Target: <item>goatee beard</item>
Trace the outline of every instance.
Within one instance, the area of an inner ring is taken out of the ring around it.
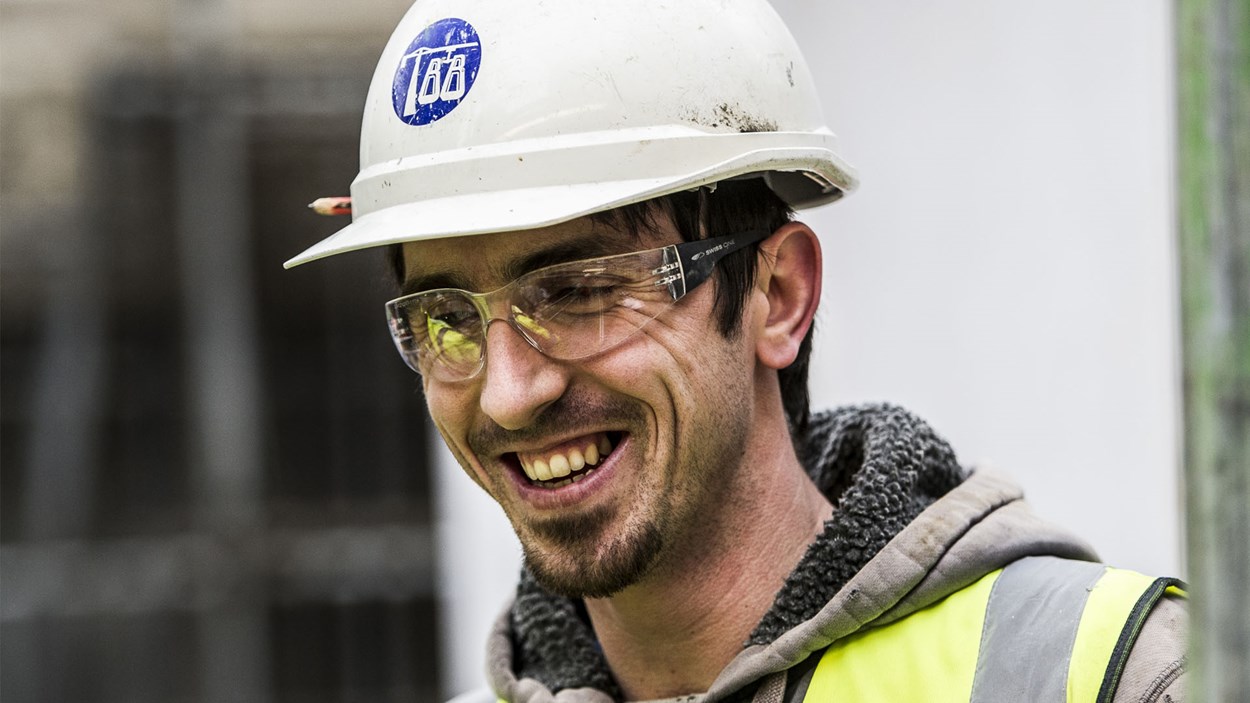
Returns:
[[[539,539],[528,540],[544,547],[522,542],[525,564],[538,583],[548,592],[571,598],[607,598],[640,581],[653,567],[663,547],[662,529],[651,522],[628,529],[625,534],[604,535],[615,511],[606,507],[576,515],[544,520],[540,523],[528,525],[530,534]]]

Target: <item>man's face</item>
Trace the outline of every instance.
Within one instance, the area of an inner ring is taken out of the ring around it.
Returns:
[[[717,521],[723,497],[738,470],[750,425],[755,360],[748,333],[725,339],[716,329],[712,309],[714,281],[693,291],[619,347],[586,359],[559,362],[542,355],[502,320],[489,325],[485,367],[475,378],[452,383],[422,378],[434,424],[466,472],[502,506],[522,544],[528,565],[545,588],[571,596],[604,597],[637,582],[674,554],[699,554],[700,532]],[[404,257],[409,291],[448,286],[479,292],[495,290],[526,271],[558,262],[653,248],[681,241],[670,225],[635,237],[585,219],[540,230],[405,244]],[[566,469],[572,474],[541,480]]]

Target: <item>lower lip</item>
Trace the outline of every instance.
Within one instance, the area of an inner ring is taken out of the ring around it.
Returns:
[[[630,446],[630,435],[624,435],[606,458],[601,461],[593,471],[585,475],[583,479],[558,488],[543,488],[533,485],[521,471],[510,472],[514,483],[522,500],[538,509],[558,509],[567,507],[586,500],[609,482],[622,456]]]

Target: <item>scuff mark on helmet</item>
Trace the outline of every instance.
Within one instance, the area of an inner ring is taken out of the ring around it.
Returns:
[[[768,132],[778,130],[776,122],[772,120],[755,117],[734,103],[722,102],[709,112],[697,109],[687,110],[683,116],[689,122],[722,131],[731,131],[739,133]]]
[[[739,106],[726,103],[722,103],[716,107],[717,122],[734,129],[741,133],[778,131],[775,121],[758,118],[742,110]]]

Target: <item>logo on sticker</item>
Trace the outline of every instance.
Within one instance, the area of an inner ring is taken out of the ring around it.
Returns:
[[[456,18],[446,18],[426,27],[412,42],[400,60],[393,81],[392,94],[394,110],[399,119],[410,125],[424,125],[437,121],[452,111],[468,93],[476,79],[481,57],[481,46],[476,30],[466,21]]]

